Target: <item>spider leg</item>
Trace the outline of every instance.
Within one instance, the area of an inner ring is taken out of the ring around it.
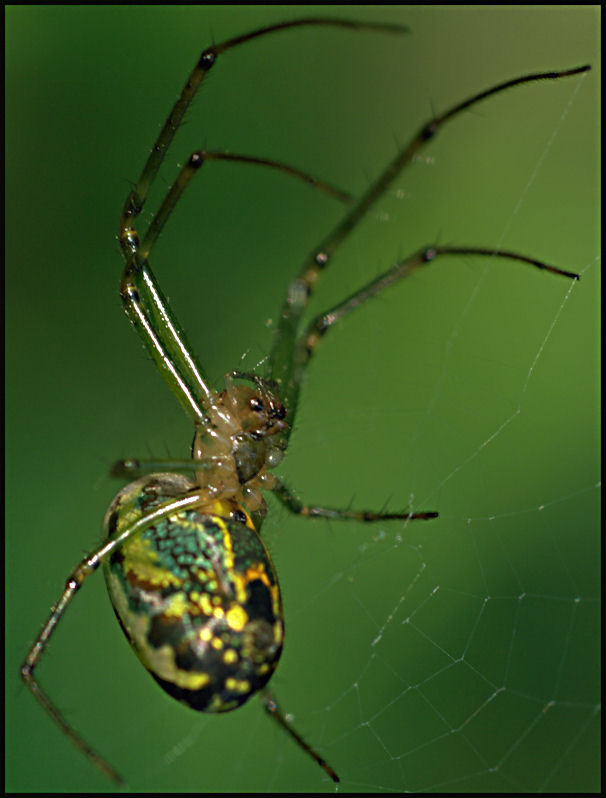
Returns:
[[[116,783],[123,784],[123,779],[111,765],[91,748],[86,742],[70,725],[40,686],[34,674],[36,666],[54,630],[72,599],[87,577],[97,569],[101,561],[97,552],[82,560],[67,579],[65,588],[59,600],[53,608],[36,641],[27,656],[21,668],[21,676],[28,687],[53,720],[87,758]]]
[[[586,65],[568,70],[536,73],[510,80],[481,92],[455,105],[444,113],[424,124],[404,149],[398,152],[382,173],[368,189],[340,223],[332,230],[306,260],[297,278],[290,284],[276,329],[270,359],[270,377],[278,383],[292,424],[296,408],[303,370],[301,362],[301,346],[298,339],[301,320],[320,276],[344,239],[351,233],[374,203],[382,196],[423,147],[449,121],[467,109],[492,96],[515,86],[542,80],[555,80],[589,71],[590,66]],[[364,301],[364,288],[353,297],[355,307]],[[473,251],[466,249],[468,254],[494,254],[493,250],[481,250]],[[549,267],[553,271],[569,276],[569,273]],[[282,435],[286,441],[290,433],[286,429]],[[531,260],[522,256],[515,256],[519,260]]]
[[[441,256],[450,255],[476,256],[508,259],[531,265],[539,269],[548,271],[572,279],[580,279],[579,275],[508,250],[499,250],[476,247],[436,247],[425,248],[406,259],[399,262],[341,302],[316,316],[310,323],[297,342],[293,358],[293,380],[299,384],[311,358],[325,334],[347,315],[375,296],[409,275],[418,268],[426,265]],[[296,409],[297,393],[291,400]]]
[[[336,784],[340,781],[339,777],[329,764],[307,743],[288,721],[284,713],[281,709],[273,693],[266,688],[260,694],[260,699],[267,713],[294,739],[297,744],[319,764]]]
[[[274,477],[271,489],[284,506],[292,513],[308,518],[323,518],[331,520],[350,520],[362,522],[371,522],[393,520],[428,520],[439,517],[436,511],[428,511],[412,512],[407,509],[397,513],[380,513],[372,511],[329,508],[315,505],[305,504],[296,497],[284,483]]]
[[[120,534],[104,543],[102,547],[82,559],[69,576],[64,589],[21,667],[21,677],[48,714],[84,755],[103,772],[117,783],[123,783],[123,779],[109,763],[93,750],[71,726],[53,703],[37,681],[35,671],[53,633],[69,605],[84,582],[112,552],[137,533],[141,532],[161,519],[200,503],[201,497],[198,493],[192,492],[185,497],[165,503],[123,530]]]

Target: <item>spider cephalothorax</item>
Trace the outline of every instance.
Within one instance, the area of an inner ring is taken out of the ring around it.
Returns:
[[[225,375],[225,390],[214,394],[206,410],[206,416],[197,426],[192,448],[192,458],[199,463],[196,473],[200,488],[207,492],[209,500],[220,498],[241,501],[256,520],[262,519],[266,512],[266,505],[259,488],[271,489],[273,482],[266,470],[274,468],[281,462],[283,451],[280,435],[288,427],[285,408],[278,396],[276,386],[258,377],[235,372]],[[250,380],[253,385],[235,383],[236,377]]]

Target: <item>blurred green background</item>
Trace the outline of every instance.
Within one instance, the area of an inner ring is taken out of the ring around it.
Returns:
[[[310,370],[289,455],[279,473],[307,500],[333,505],[399,509],[413,497],[415,507],[440,510],[440,521],[413,525],[337,525],[294,520],[273,504],[264,532],[281,578],[287,621],[286,651],[272,685],[299,729],[339,771],[345,790],[596,790],[599,784],[598,320],[599,316],[598,163],[599,13],[596,7],[321,7],[321,13],[409,24],[413,34],[401,37],[315,29],[285,32],[232,51],[219,62],[200,94],[161,172],[156,201],[190,152],[202,145],[282,159],[358,194],[427,117],[484,88],[523,73],[592,63],[595,70],[585,77],[527,87],[493,99],[451,124],[352,236],[327,274],[314,304],[316,311],[352,291],[404,255],[432,242],[508,247],[583,273],[578,284],[503,262],[445,259],[371,303],[327,338]],[[126,322],[118,295],[121,260],[115,236],[121,204],[191,67],[205,44],[308,12],[302,7],[15,6],[7,8],[7,269],[7,601],[7,790],[20,791],[100,791],[113,789],[43,714],[17,677],[18,666],[77,559],[98,545],[105,508],[119,487],[107,476],[110,463],[124,456],[183,456],[189,449],[192,430]],[[225,717],[197,715],[166,698],[140,667],[115,623],[101,576],[95,576],[72,605],[40,669],[40,680],[77,729],[126,776],[133,791],[319,791],[334,786],[263,714],[256,701]],[[239,165],[215,164],[198,176],[157,246],[151,262],[212,379],[233,368],[252,368],[266,355],[280,299],[303,257],[343,212],[334,201],[278,174]]]

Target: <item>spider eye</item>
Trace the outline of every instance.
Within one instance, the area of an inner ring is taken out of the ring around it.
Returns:
[[[286,415],[286,410],[284,406],[280,404],[273,408],[272,416],[279,420],[283,420]]]
[[[255,412],[262,412],[264,409],[264,405],[261,399],[256,396],[254,396],[250,399],[249,404],[250,408]]]

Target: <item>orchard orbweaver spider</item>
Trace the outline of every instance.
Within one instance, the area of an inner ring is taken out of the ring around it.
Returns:
[[[283,646],[283,619],[279,585],[273,564],[259,534],[267,509],[261,490],[272,491],[288,510],[306,517],[366,521],[436,519],[435,510],[388,513],[328,508],[301,503],[273,473],[285,454],[296,413],[302,380],[314,352],[326,333],[351,311],[420,267],[446,255],[498,257],[523,263],[576,280],[578,275],[515,252],[470,246],[428,246],[398,263],[305,326],[301,320],[320,276],[343,241],[430,139],[448,122],[472,106],[507,89],[540,80],[555,80],[588,71],[589,67],[523,75],[480,92],[427,121],[358,200],[290,165],[265,158],[203,150],[192,153],[141,237],[134,226],[167,151],[200,84],[222,54],[251,40],[299,26],[331,26],[358,31],[394,34],[408,32],[402,26],[317,17],[266,26],[204,50],[163,127],[139,179],[127,198],[120,218],[119,239],[125,263],[120,290],[126,311],[157,367],[193,423],[195,431],[191,459],[172,461],[123,460],[115,465],[114,473],[138,477],[116,495],[105,518],[106,539],[102,546],[81,561],[68,578],[65,589],[22,666],[22,677],[51,717],[89,759],[116,782],[122,782],[118,772],[72,729],[40,686],[33,672],[60,618],[85,579],[103,562],[108,588],[118,620],[144,666],[169,694],[197,710],[212,712],[232,711],[258,691],[267,711],[335,782],[339,780],[334,770],[291,726],[266,686],[277,665]],[[301,180],[351,206],[342,221],[315,247],[290,285],[278,321],[266,376],[234,371],[226,374],[224,391],[216,392],[205,374],[163,294],[148,263],[153,246],[187,185],[205,162],[227,160],[268,167]]]

